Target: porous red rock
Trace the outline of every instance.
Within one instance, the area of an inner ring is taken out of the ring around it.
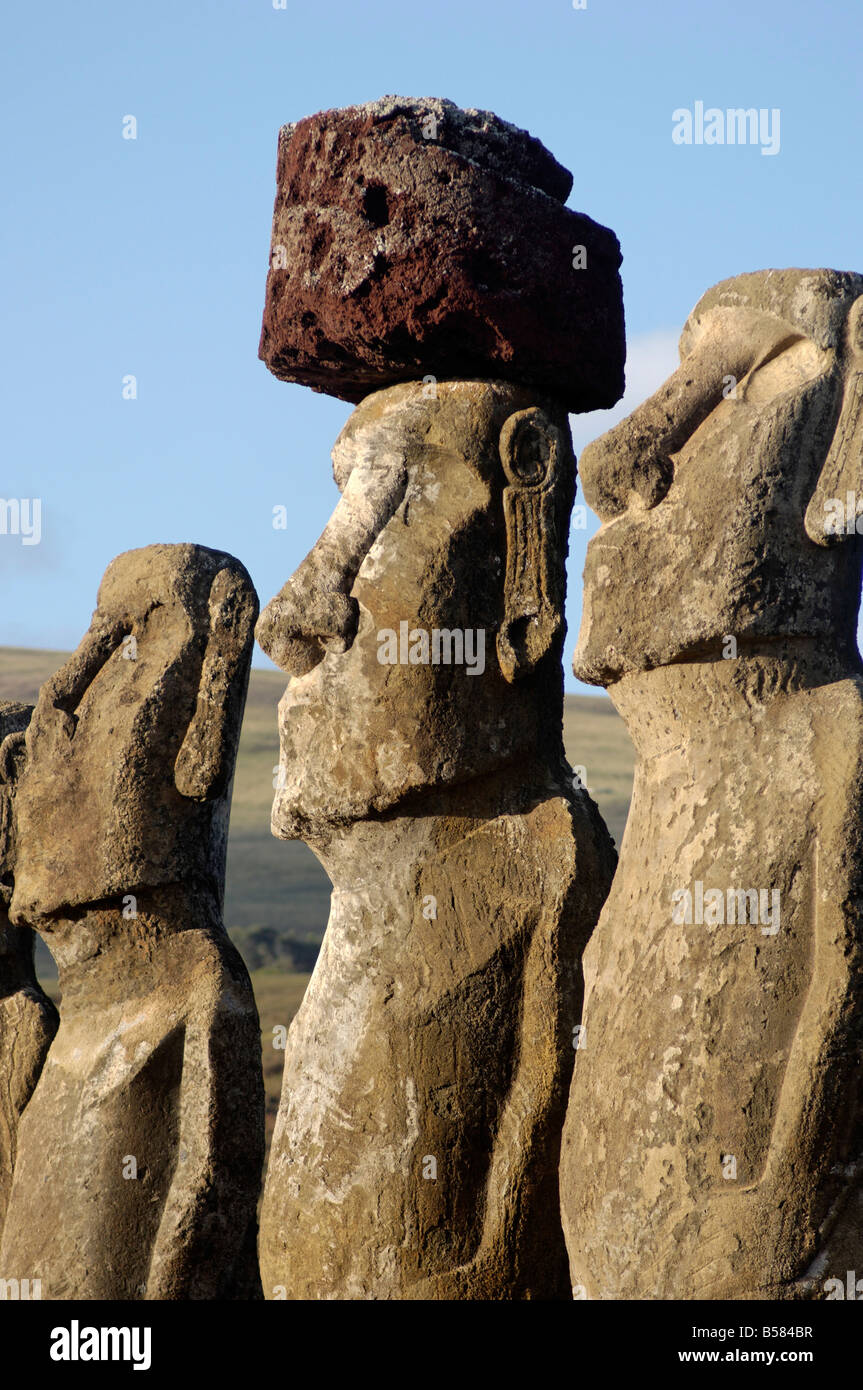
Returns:
[[[619,244],[612,231],[563,206],[573,179],[536,138],[486,111],[462,110],[447,100],[388,97],[374,103],[319,113],[282,128],[279,139],[277,186],[260,355],[274,375],[353,402],[382,387],[431,375],[440,378],[495,378],[534,386],[575,412],[611,406],[622,396],[625,351]]]

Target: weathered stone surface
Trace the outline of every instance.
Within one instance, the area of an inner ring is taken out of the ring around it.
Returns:
[[[259,619],[259,641],[292,677],[280,706],[281,781],[272,807],[274,834],[308,841],[334,882],[332,908],[321,956],[288,1037],[283,1090],[265,1186],[260,1245],[265,1298],[566,1298],[569,1288],[558,1204],[559,1137],[581,1001],[580,954],[610,883],[615,851],[592,800],[573,786],[561,743],[564,558],[575,471],[565,412],[527,389],[502,382],[457,381],[429,390],[411,382],[371,395],[350,417],[332,453],[342,499],[318,544]],[[457,636],[470,660],[434,663],[435,633]]]
[[[33,707],[13,702],[0,702],[0,1230],[2,1234],[15,1160],[19,1119],[33,1092],[59,1021],[56,1009],[37,982],[34,967],[34,934],[29,928],[11,926],[7,913],[14,867],[13,803],[18,747]]]
[[[580,462],[586,497],[604,521],[588,548],[584,617],[573,668],[581,679],[606,684],[636,743],[638,758],[633,798],[614,884],[585,955],[585,1046],[577,1052],[562,1153],[561,1196],[572,1278],[592,1298],[823,1298],[847,1270],[863,1268],[863,1101],[859,1079],[863,1025],[863,848],[859,792],[863,763],[863,682],[855,635],[862,565],[854,502],[862,491],[863,277],[824,271],[784,271],[742,276],[710,290],[690,316],[681,339],[681,369],[633,415],[585,451]],[[850,494],[850,527],[836,528],[836,501]]]
[[[263,1096],[258,1018],[247,973],[224,931],[221,916],[230,792],[257,610],[256,596],[245,570],[232,557],[194,545],[159,545],[123,554],[108,567],[89,632],[67,664],[43,686],[26,737],[26,762],[17,784],[17,858],[10,919],[38,927],[61,970],[62,1021],[40,1079],[20,1123],[17,1161],[0,1252],[0,1273],[42,1278],[42,1298],[233,1298],[261,1296],[255,1255],[256,1207],[263,1153]]]
[[[356,402],[375,389],[425,376],[498,378],[528,384],[577,412],[612,405],[622,395],[625,352],[619,246],[613,232],[562,206],[573,180],[535,138],[486,111],[461,110],[448,100],[389,97],[365,105],[323,112],[282,128],[279,140],[277,190],[260,355],[275,376]]]

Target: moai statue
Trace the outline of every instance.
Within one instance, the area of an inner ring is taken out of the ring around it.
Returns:
[[[37,1087],[21,1121],[16,1165],[0,1252],[0,1274],[41,1278],[43,1299],[184,1299],[261,1297],[255,1247],[264,1130],[259,1024],[248,973],[226,935],[221,916],[231,787],[257,613],[257,596],[243,567],[230,556],[195,545],[155,545],[122,554],[106,570],[90,629],[67,664],[42,687],[25,739],[26,760],[16,792],[17,850],[11,920],[33,925],[49,945],[60,969],[61,1023]]]
[[[33,706],[12,702],[0,702],[0,1235],[3,1227],[15,1160],[19,1119],[33,1092],[59,1021],[55,1006],[38,984],[34,967],[35,936],[30,928],[11,926],[7,913],[14,869],[14,792],[18,752]]]
[[[283,131],[262,353],[276,374],[360,402],[338,438],[332,457],[341,499],[317,544],[258,621],[258,641],[291,680],[279,707],[280,775],[271,818],[275,835],[309,843],[335,885],[319,962],[288,1036],[282,1096],[265,1184],[260,1244],[264,1297],[364,1299],[569,1298],[558,1190],[560,1134],[580,1015],[580,954],[611,882],[615,851],[594,803],[574,782],[561,745],[566,532],[576,479],[566,409],[611,402],[621,392],[623,341],[617,243],[611,233],[562,207],[571,179],[536,141],[488,113],[392,98],[366,107],[324,113]],[[572,246],[584,241],[590,270],[573,270]]]
[[[744,275],[717,285],[701,299],[682,331],[680,367],[648,402],[583,452],[581,470],[586,497],[604,523],[588,547],[584,616],[573,668],[581,679],[608,686],[639,754],[632,803],[615,882],[585,956],[585,1047],[577,1052],[562,1154],[562,1208],[574,1285],[585,1298],[726,1299],[830,1297],[851,1270],[863,1271],[863,847],[859,792],[863,770],[863,685],[855,636],[860,587],[863,489],[863,276],[791,269]]]

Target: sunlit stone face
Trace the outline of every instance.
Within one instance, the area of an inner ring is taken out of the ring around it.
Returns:
[[[155,546],[121,555],[105,572],[91,626],[74,655],[43,687],[27,733],[25,764],[16,790],[17,854],[12,917],[33,923],[53,913],[171,882],[203,881],[223,848],[227,816],[226,787],[196,788],[194,772],[177,762],[182,748],[204,769],[208,755],[206,740],[221,740],[225,705],[234,702],[231,643],[221,643],[222,695],[201,688],[216,605],[214,580],[222,556],[194,546]],[[234,624],[237,643],[248,642],[254,613],[229,604],[221,618]],[[187,737],[202,698],[208,726],[192,750]]]
[[[542,703],[534,680],[509,683],[502,673],[496,644],[503,617],[507,546],[502,500],[506,480],[500,457],[501,430],[512,414],[534,404],[531,393],[503,383],[466,382],[438,383],[434,396],[420,383],[394,387],[366,399],[352,415],[333,450],[334,472],[343,497],[320,541],[261,618],[274,644],[277,630],[293,633],[290,646],[281,646],[283,669],[296,669],[279,706],[281,762],[273,809],[273,832],[287,839],[299,836],[310,823],[341,823],[392,807],[415,791],[472,777],[503,765],[536,739]],[[258,637],[277,660],[276,647]]]
[[[744,308],[707,312],[682,336],[679,390],[667,383],[669,410],[660,423],[673,437],[664,482],[648,495],[642,462],[653,453],[658,414],[648,401],[623,424],[583,452],[581,463],[584,494],[604,522],[589,544],[585,569],[583,617],[572,669],[580,679],[610,685],[623,674],[691,657],[719,657],[730,636],[738,643],[799,636],[832,642],[854,630],[841,595],[859,558],[852,547],[823,548],[809,538],[803,520],[833,438],[843,378],[835,349],[818,345],[778,319]],[[613,469],[621,506],[610,513],[602,478]],[[740,351],[723,343],[751,344],[750,361],[733,373]],[[633,484],[626,495],[628,468]]]

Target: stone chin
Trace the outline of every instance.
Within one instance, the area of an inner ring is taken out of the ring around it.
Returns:
[[[450,689],[434,689],[441,673],[428,669],[394,667],[390,684],[373,686],[362,673],[370,654],[361,639],[346,654],[330,654],[309,674],[291,679],[279,704],[280,759],[279,774],[285,781],[275,789],[271,819],[272,834],[284,840],[314,837],[316,830],[338,827],[393,811],[417,795],[433,796],[439,790],[499,771],[528,748],[525,735],[536,737],[527,719],[517,734],[509,723],[493,717],[493,703],[476,697],[473,717]],[[475,685],[462,671],[456,677]],[[503,685],[503,678],[496,672],[495,684]],[[437,721],[432,711],[444,712]]]
[[[655,539],[667,518],[656,513],[626,514],[603,526],[588,545],[584,573],[582,620],[571,667],[577,679],[589,684],[610,686],[624,675],[672,663],[687,653],[704,647],[712,624],[706,615],[685,614],[676,609],[670,597],[679,591],[680,578],[667,556],[663,562]],[[638,586],[632,574],[646,571],[648,561],[652,562],[653,602],[642,606],[638,600]]]

